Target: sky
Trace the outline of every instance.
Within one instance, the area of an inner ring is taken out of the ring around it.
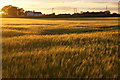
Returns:
[[[22,8],[24,8],[25,11],[31,10],[32,11],[34,10],[38,12],[42,12],[43,14],[47,14],[52,13],[52,8],[54,8],[53,12],[57,13],[55,14],[66,13],[74,13],[74,8],[77,8],[77,12],[86,11],[105,11],[106,9],[106,4],[108,8],[107,9],[111,11],[113,14],[114,12],[118,13],[118,1],[120,0],[0,0],[0,9],[6,5],[11,5],[16,6]]]

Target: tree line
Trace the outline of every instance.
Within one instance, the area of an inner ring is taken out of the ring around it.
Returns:
[[[120,16],[120,14],[115,13],[111,14],[110,15],[110,11],[106,11],[102,12],[85,12],[81,13],[67,14],[61,14],[55,15],[55,13],[49,14],[48,15],[44,14],[45,15],[39,17],[116,17]],[[34,16],[26,16],[25,13],[26,12],[23,8],[15,7],[17,6],[8,5],[6,6],[5,6],[0,10],[5,13],[3,14],[6,15],[9,17],[9,16],[16,17],[36,17]]]

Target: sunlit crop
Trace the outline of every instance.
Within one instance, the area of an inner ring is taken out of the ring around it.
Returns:
[[[2,21],[3,25],[2,26],[2,32],[3,36],[2,41],[3,53],[2,62],[3,78],[54,78],[77,78],[75,77],[84,78],[88,78],[86,77],[95,78],[116,78],[118,75],[118,61],[119,63],[118,54],[118,41],[119,43],[118,36],[119,38],[118,31],[119,27],[117,18],[82,18],[56,19],[33,19],[7,18],[3,18]]]

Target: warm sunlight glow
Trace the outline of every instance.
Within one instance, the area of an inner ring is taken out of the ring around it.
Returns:
[[[102,11],[106,10],[106,5],[107,5],[109,10],[112,12],[119,12],[117,11],[118,9],[118,4],[117,0],[112,0],[110,3],[110,0],[96,0],[98,1],[94,0],[83,0],[85,1],[81,0],[60,0],[62,1],[58,0],[0,0],[0,9],[5,6],[7,5],[11,5],[16,6],[22,8],[26,9],[24,10],[29,10],[33,11],[33,10],[44,13],[50,13],[53,11],[50,9],[54,8],[54,12],[57,14],[58,13],[74,13],[74,10],[72,9],[77,8],[78,13],[79,12],[84,11]]]
[[[0,12],[0,14],[3,14],[5,12]]]
[[[13,1],[15,0],[0,0],[0,9],[5,6],[8,5],[14,5]]]

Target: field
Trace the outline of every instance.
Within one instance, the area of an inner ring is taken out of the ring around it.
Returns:
[[[119,37],[118,33],[119,27],[118,22],[118,18],[112,17],[113,18],[110,17],[106,18],[67,18],[69,19],[64,18],[54,19],[56,18],[42,19],[36,19],[14,18],[3,18],[2,21],[2,54],[2,73],[3,78],[89,78],[87,77],[94,78],[114,78],[118,77],[118,65],[119,61],[118,56],[118,41],[119,43],[118,37]]]

